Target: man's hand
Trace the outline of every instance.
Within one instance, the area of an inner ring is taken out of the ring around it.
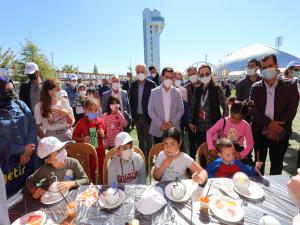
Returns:
[[[25,154],[24,154],[20,156],[20,165],[23,166],[27,164],[30,160],[30,156]]]
[[[274,132],[279,134],[283,132],[284,129],[281,125],[285,124],[285,122],[277,121],[271,121],[273,122],[269,123],[268,128],[271,132]]]
[[[271,131],[268,131],[267,136],[268,139],[275,141],[279,141],[279,134],[275,132]]]
[[[196,133],[197,126],[191,123],[189,123],[189,127],[192,132],[195,133]]]
[[[160,129],[161,131],[165,131],[167,128],[168,130],[167,125],[166,123],[162,123],[162,126],[161,124]]]

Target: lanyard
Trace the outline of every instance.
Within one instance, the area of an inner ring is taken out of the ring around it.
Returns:
[[[122,177],[124,174],[123,167],[121,157],[120,160],[121,167],[122,173]],[[133,159],[132,160],[133,171],[135,172],[135,169]]]
[[[207,99],[209,90],[207,89],[205,96],[203,93],[205,90],[202,92],[201,101],[200,102],[201,108],[203,108]]]

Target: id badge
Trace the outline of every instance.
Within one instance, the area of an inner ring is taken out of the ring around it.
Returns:
[[[201,120],[205,120],[206,116],[206,113],[204,109],[200,109],[198,115],[199,119]]]
[[[97,131],[95,127],[89,129],[90,133],[91,140],[91,144],[96,148],[98,147],[98,138]]]

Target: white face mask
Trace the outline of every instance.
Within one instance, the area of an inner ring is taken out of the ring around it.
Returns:
[[[138,72],[137,77],[139,81],[144,81],[146,77],[144,73],[139,73]]]
[[[60,153],[56,155],[56,159],[61,163],[65,163],[64,162],[67,156],[67,152],[64,148],[64,150],[60,152]]]
[[[56,100],[59,101],[60,101],[62,97],[61,96],[61,91],[57,91],[59,92],[56,92]]]
[[[270,80],[274,78],[276,74],[276,69],[274,68],[267,68],[269,69],[265,69],[261,71],[261,76],[266,79],[269,80]]]
[[[86,91],[79,91],[79,95],[82,97],[85,97],[86,95]]]
[[[179,88],[181,86],[182,82],[182,80],[175,80],[175,83],[174,83],[177,88]]]
[[[172,84],[172,80],[168,79],[166,79],[166,81],[165,79],[163,83],[166,88],[170,88]]]
[[[77,82],[75,81],[71,81],[71,85],[74,89],[77,85]]]
[[[112,83],[112,89],[116,91],[118,91],[120,88],[120,83]]]
[[[156,77],[156,73],[152,73],[151,75],[154,79]]]
[[[129,149],[122,151],[121,156],[122,159],[126,161],[128,161],[132,159],[133,157],[134,152],[132,148],[129,148]]]
[[[252,69],[248,69],[247,67],[246,71],[247,75],[252,76],[256,74],[256,68]]]
[[[196,83],[198,81],[198,77],[195,73],[194,75],[190,76],[189,79],[192,83]]]
[[[203,76],[205,77],[200,77],[200,81],[204,84],[208,84],[211,80],[211,76]]]

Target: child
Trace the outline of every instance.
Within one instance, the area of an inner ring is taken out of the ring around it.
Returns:
[[[116,135],[123,131],[123,130],[127,125],[127,121],[124,116],[120,110],[120,103],[119,99],[113,96],[109,96],[108,102],[107,113],[105,113],[103,118],[107,132],[107,136],[105,142],[106,146],[110,149],[114,147],[114,142]]]
[[[248,106],[246,103],[238,101],[233,97],[229,99],[229,104],[231,104],[230,112],[230,116],[225,118],[221,119],[207,131],[207,139],[208,149],[213,151],[211,155],[218,156],[214,146],[213,141],[218,135],[220,139],[221,138],[229,138],[234,145],[235,149],[235,158],[239,160],[243,159],[243,162],[251,165],[253,164],[251,155],[251,151],[254,145],[252,133],[250,125],[242,118],[248,113]]]
[[[83,142],[92,144],[95,148],[98,156],[99,172],[99,176],[101,180],[102,178],[103,163],[105,156],[105,151],[103,143],[103,138],[105,138],[105,126],[103,120],[98,116],[100,108],[99,100],[94,98],[87,98],[84,104],[84,117],[79,120],[73,132],[73,139],[77,142]],[[94,158],[90,157],[90,174],[94,174],[96,169],[96,164]],[[95,179],[93,175],[92,180],[95,184]]]
[[[76,159],[67,157],[67,153],[65,147],[69,142],[62,142],[55,137],[46,137],[41,140],[39,146],[38,144],[37,154],[41,159],[45,159],[45,165],[43,165],[32,175],[27,178],[26,185],[27,190],[30,192],[35,199],[38,199],[47,191],[41,187],[49,185],[57,180],[59,183],[57,186],[60,191],[68,190],[82,185],[88,184],[89,180],[87,176],[80,163]]]
[[[83,118],[84,114],[84,102],[86,98],[86,86],[82,83],[78,85],[78,90],[79,96],[76,97],[74,101],[73,106],[72,106],[74,110],[75,124],[82,118]]]
[[[111,161],[108,168],[108,184],[114,183],[123,184],[146,184],[145,164],[143,159],[141,155],[133,151],[132,137],[126,132],[121,132],[116,136],[115,141],[115,147],[117,150],[117,155],[114,156]]]
[[[214,161],[210,164],[208,166],[206,169],[208,173],[208,177],[210,178],[217,177],[215,178],[222,177],[231,178],[235,173],[240,171],[245,173],[249,176],[257,176],[257,174],[261,175],[259,171],[260,171],[260,167],[262,166],[262,162],[257,162],[255,168],[249,166],[244,164],[240,161],[235,159],[235,151],[233,143],[228,139],[222,138],[224,139],[219,139],[216,144],[219,158]]]
[[[156,160],[153,175],[154,179],[158,181],[171,181],[177,178],[182,179],[186,179],[186,170],[190,169],[193,174],[192,177],[193,181],[199,184],[203,184],[207,179],[207,172],[196,163],[194,161],[190,156],[185,153],[180,151],[180,147],[182,143],[180,134],[179,130],[174,127],[172,127],[164,132],[162,137],[163,141],[164,151],[160,152]]]

